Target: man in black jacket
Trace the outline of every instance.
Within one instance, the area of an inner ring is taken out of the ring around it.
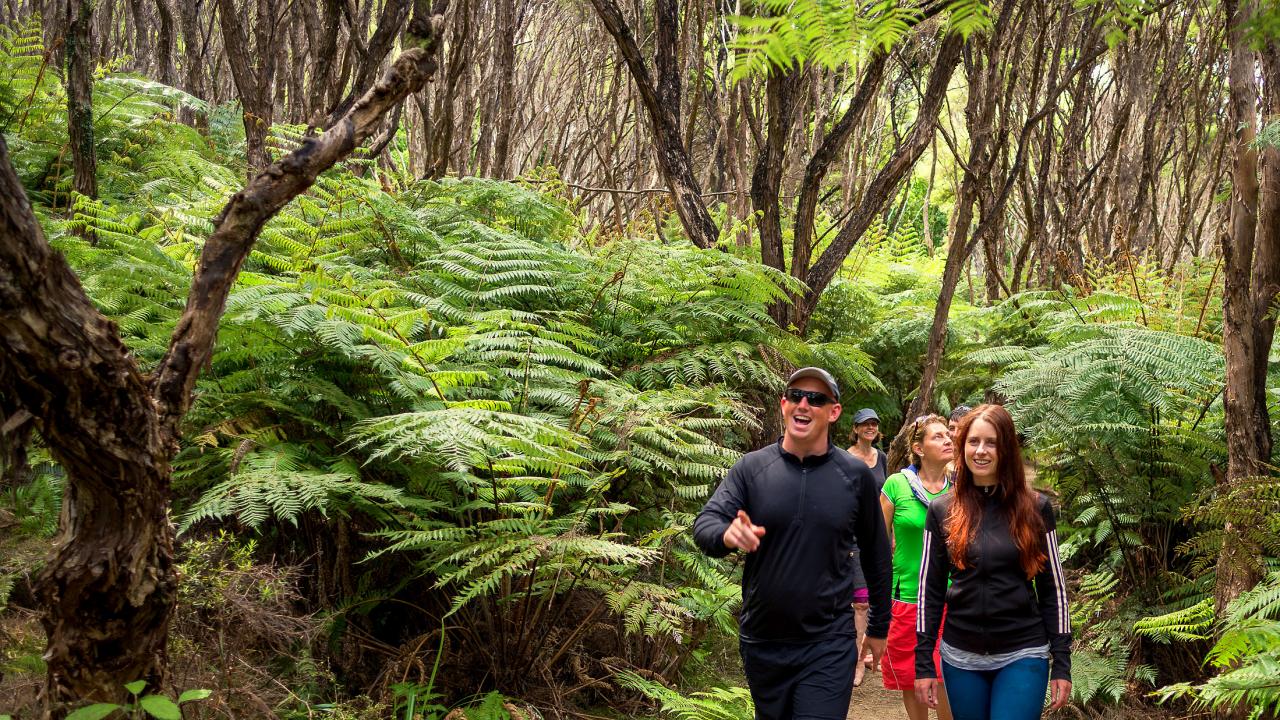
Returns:
[[[857,657],[852,605],[853,575],[851,551],[856,540],[871,599],[866,644],[878,662],[887,636],[890,616],[891,554],[873,476],[866,464],[829,442],[828,429],[840,416],[839,389],[834,377],[821,368],[804,368],[791,375],[781,402],[785,433],[776,444],[748,454],[733,466],[693,524],[695,540],[706,554],[720,558],[735,549],[747,553],[743,577],[743,605],[740,620],[740,649],[758,720],[822,719],[843,720],[847,713]]]

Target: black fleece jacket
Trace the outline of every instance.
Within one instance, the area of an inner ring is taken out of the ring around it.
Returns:
[[[717,558],[729,554],[722,537],[740,509],[766,531],[756,552],[747,553],[743,577],[743,607],[740,620],[740,638],[745,641],[813,642],[834,636],[854,634],[852,602],[854,573],[852,551],[856,540],[870,596],[868,637],[886,638],[890,619],[891,556],[874,477],[867,465],[842,449],[830,445],[826,454],[802,459],[782,449],[780,442],[748,454],[733,466],[694,522],[694,537],[701,550]]]
[[[932,502],[927,514],[920,578],[920,591],[917,618],[916,678],[936,678],[932,657],[945,602],[946,607],[945,642],[952,647],[974,653],[997,654],[1049,644],[1052,663],[1051,678],[1070,680],[1071,626],[1064,578],[1059,557],[1054,513],[1048,500],[1040,494],[1036,497],[1044,526],[1043,547],[1048,559],[1039,573],[1029,581],[1021,567],[1019,552],[1009,530],[1007,516],[994,496],[987,498],[979,525],[968,551],[968,568],[960,570],[951,563],[945,519],[955,497],[951,493]]]

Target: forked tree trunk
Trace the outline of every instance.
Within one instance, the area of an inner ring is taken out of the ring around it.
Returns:
[[[153,375],[144,377],[113,323],[98,312],[63,258],[49,247],[9,160],[7,145],[0,136],[0,378],[7,380],[6,399],[30,414],[53,456],[66,471],[67,479],[57,550],[37,580],[37,591],[47,609],[43,622],[48,635],[45,716],[64,717],[72,703],[125,700],[124,683],[142,679],[163,688],[167,631],[176,595],[172,526],[168,517],[170,460],[178,445],[179,424],[189,408],[197,375],[208,361],[230,288],[265,222],[313,183],[318,174],[347,156],[379,127],[383,115],[425,84],[435,71],[435,49],[443,22],[444,0],[432,11],[420,0],[409,33],[413,45],[339,123],[252,179],[221,211],[200,255],[185,310],[178,321],[167,351]]]
[[[249,179],[253,177],[272,162],[265,143],[274,117],[274,105],[271,90],[274,77],[277,51],[273,44],[279,35],[274,25],[276,3],[272,0],[249,0],[243,11],[236,7],[235,0],[218,0],[218,11],[227,58],[242,106],[243,123],[246,135],[246,153]],[[242,14],[252,16],[250,8],[255,5],[257,10],[253,26],[253,48],[245,30]]]

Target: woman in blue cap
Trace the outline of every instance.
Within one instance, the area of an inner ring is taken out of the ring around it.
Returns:
[[[883,487],[887,474],[887,456],[873,444],[881,439],[880,422],[877,414],[872,408],[862,408],[853,415],[854,427],[850,440],[854,443],[847,449],[849,453],[863,462],[870,468],[877,484],[877,491]],[[868,620],[869,596],[866,581],[863,575],[860,562],[854,562],[854,593],[855,627],[857,628],[859,657],[864,659],[862,644]],[[855,687],[861,685],[867,662],[863,659],[856,666],[854,681]]]

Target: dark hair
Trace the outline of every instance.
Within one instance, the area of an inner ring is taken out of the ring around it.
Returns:
[[[956,422],[962,419],[966,415],[972,411],[971,407],[967,405],[959,405],[953,409],[948,418],[949,422]]]
[[[945,522],[948,530],[948,544],[953,564],[962,569],[968,566],[967,550],[973,539],[983,511],[983,495],[974,483],[964,455],[969,433],[974,423],[979,420],[987,421],[995,430],[997,438],[997,495],[1000,508],[1007,514],[1010,533],[1019,549],[1021,566],[1029,580],[1043,568],[1047,555],[1041,541],[1045,528],[1037,507],[1037,497],[1026,481],[1021,450],[1012,416],[1002,405],[984,404],[967,414],[957,429],[957,443],[962,453],[954,473],[955,497]]]

